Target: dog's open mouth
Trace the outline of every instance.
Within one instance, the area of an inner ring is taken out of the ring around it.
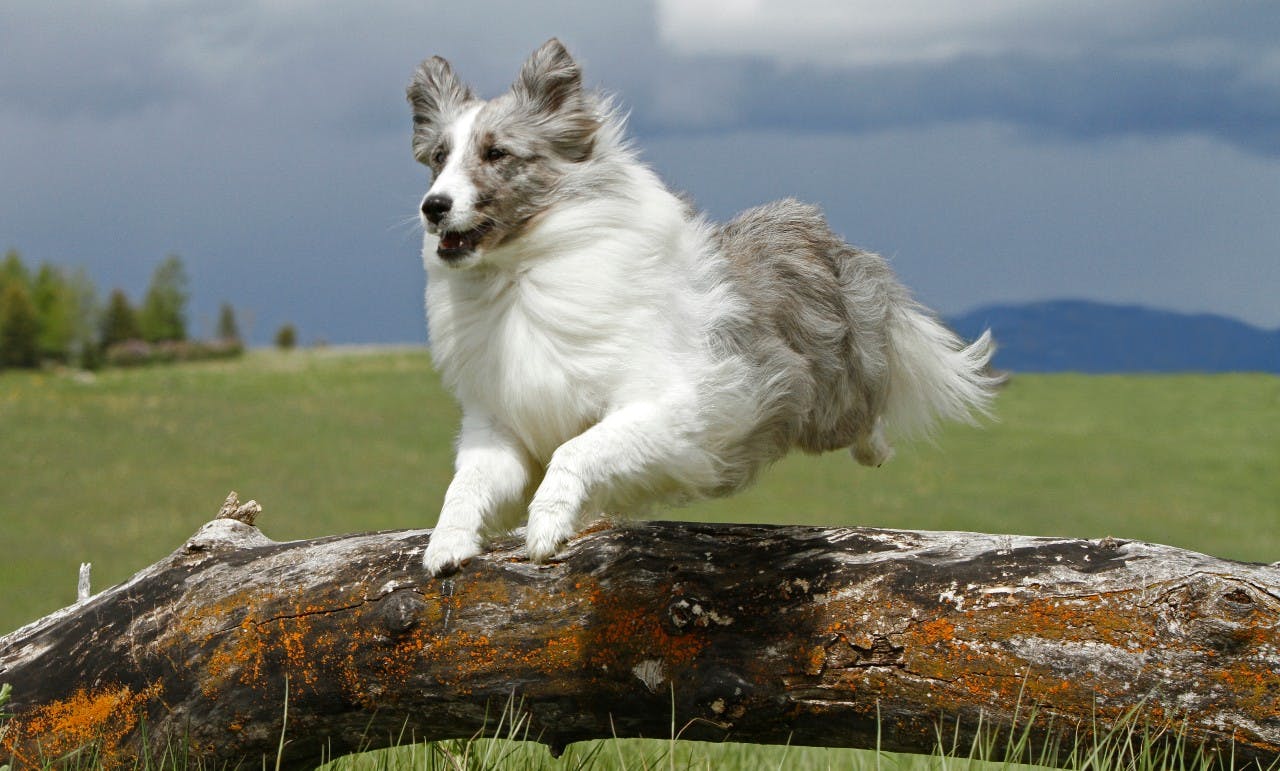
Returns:
[[[492,224],[487,222],[475,228],[464,231],[448,231],[440,233],[437,251],[437,255],[446,262],[450,262],[458,260],[473,252],[479,242],[492,228]]]

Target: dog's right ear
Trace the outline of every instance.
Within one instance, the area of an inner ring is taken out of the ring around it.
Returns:
[[[449,114],[463,104],[474,99],[471,89],[458,78],[448,61],[436,55],[420,64],[405,94],[412,108],[416,149],[420,137],[424,138],[437,131]]]
[[[595,132],[600,128],[600,120],[589,103],[583,88],[581,70],[559,39],[553,38],[542,45],[524,64],[512,88],[513,93],[532,123],[539,125],[543,133],[561,155],[573,161],[583,161],[590,157],[593,149]]]

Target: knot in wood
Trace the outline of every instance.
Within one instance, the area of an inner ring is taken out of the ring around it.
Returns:
[[[672,602],[668,607],[667,612],[667,616],[670,623],[677,631],[684,631],[689,624],[693,622],[692,605],[689,599],[681,598]]]
[[[703,718],[726,729],[746,714],[749,702],[756,697],[757,686],[737,672],[726,668],[715,668],[706,672],[694,695],[695,702],[704,706]]]
[[[1231,653],[1262,644],[1276,641],[1280,615],[1273,606],[1274,600],[1255,592],[1252,587],[1238,585],[1210,597],[1204,605],[1205,615],[1192,621],[1192,628],[1203,635],[1206,646],[1225,653]]]
[[[806,673],[813,675],[820,675],[827,669],[862,669],[876,667],[890,667],[901,668],[905,667],[903,646],[893,644],[886,635],[878,635],[856,642],[841,634],[835,634],[822,646],[821,653],[815,657]]]
[[[1166,622],[1172,631],[1197,644],[1221,653],[1237,654],[1244,649],[1274,642],[1280,634],[1280,604],[1269,593],[1250,583],[1213,576],[1196,576],[1166,595]]]
[[[390,593],[379,600],[374,616],[378,623],[390,634],[395,635],[404,634],[418,624],[421,616],[427,605],[416,593],[409,590],[401,590]]]

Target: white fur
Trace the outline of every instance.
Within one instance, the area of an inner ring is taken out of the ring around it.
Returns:
[[[452,150],[440,175],[436,178],[428,191],[427,195],[443,194],[452,200],[451,218],[455,221],[455,229],[465,229],[471,226],[470,220],[474,217],[474,205],[476,197],[476,187],[463,171],[464,159],[471,153],[474,140],[472,128],[483,105],[474,105],[464,112],[456,121],[450,129]]]
[[[528,488],[541,477],[528,508],[527,539],[531,558],[543,560],[579,528],[584,517],[608,505],[708,491],[720,481],[715,445],[728,441],[752,418],[753,400],[734,391],[745,381],[744,364],[709,349],[704,333],[733,302],[700,264],[715,261],[704,226],[686,218],[684,206],[646,169],[636,164],[627,176],[631,195],[552,211],[519,240],[484,254],[484,266],[461,270],[444,264],[435,254],[434,237],[425,242],[428,320],[433,357],[450,388],[459,396],[464,415],[455,475],[425,558],[433,573],[480,552],[482,531],[515,526]]]

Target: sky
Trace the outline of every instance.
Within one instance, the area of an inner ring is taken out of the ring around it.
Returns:
[[[947,315],[986,305],[1068,297],[1228,315],[1265,328],[1280,327],[1280,7],[1268,2],[1205,3],[1198,0],[893,0],[666,0],[635,2],[491,0],[328,3],[275,0],[59,2],[10,0],[0,5],[0,250],[17,249],[28,262],[84,267],[103,293],[118,286],[140,299],[153,269],[169,254],[181,255],[191,279],[194,333],[211,335],[220,302],[231,302],[252,342],[267,342],[282,323],[293,323],[304,343],[420,342],[426,339],[417,205],[431,178],[411,157],[405,87],[418,61],[442,54],[483,97],[508,89],[522,61],[547,38],[557,35],[579,59],[589,85],[613,93],[626,109],[641,157],[716,219],[774,198],[793,196],[821,204],[834,228],[853,244],[884,254],[921,300]]]

